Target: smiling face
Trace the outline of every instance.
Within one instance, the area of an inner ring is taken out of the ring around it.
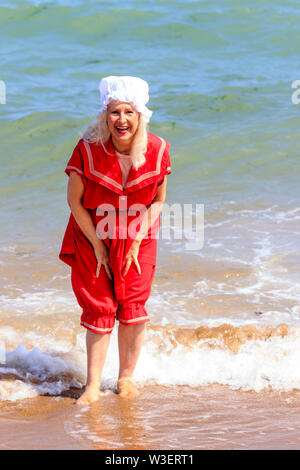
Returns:
[[[113,143],[119,152],[126,151],[130,151],[130,148],[139,124],[139,114],[135,108],[131,103],[123,102],[112,100],[109,104],[107,108],[107,122],[109,130],[111,134]]]

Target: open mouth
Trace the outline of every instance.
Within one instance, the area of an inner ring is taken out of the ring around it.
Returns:
[[[119,134],[123,135],[127,133],[129,129],[129,126],[120,127],[116,126],[116,129]]]

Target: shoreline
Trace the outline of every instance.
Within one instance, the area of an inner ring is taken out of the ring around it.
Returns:
[[[257,393],[232,390],[225,386],[215,385],[201,387],[148,385],[141,389],[141,395],[134,400],[122,399],[110,390],[105,391],[100,401],[88,407],[77,407],[74,398],[62,397],[41,396],[15,402],[2,402],[0,406],[1,413],[0,424],[0,450],[89,450],[184,450],[285,449],[298,449],[300,445],[299,429],[300,415],[300,392],[281,393],[268,391]]]

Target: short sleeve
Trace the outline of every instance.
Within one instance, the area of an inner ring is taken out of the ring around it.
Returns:
[[[162,160],[162,170],[163,176],[170,174],[171,174],[171,164],[169,152],[170,150],[170,144],[167,140],[166,143],[166,148],[165,148]]]
[[[84,184],[86,184],[86,179],[84,173],[84,164],[83,157],[82,153],[80,149],[80,144],[78,143],[74,149],[74,150],[71,157],[68,162],[65,171],[65,173],[69,176],[72,171],[75,171],[81,178]]]
[[[170,144],[167,140],[166,142],[166,146],[162,157],[161,165],[161,169],[158,180],[158,185],[162,184],[166,175],[169,175],[171,172],[171,165],[169,152],[170,148]]]

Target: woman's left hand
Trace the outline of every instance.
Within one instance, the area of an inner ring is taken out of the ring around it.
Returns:
[[[140,273],[141,275],[141,269],[138,260],[138,256],[139,252],[140,242],[136,240],[134,240],[126,256],[125,260],[125,264],[122,272],[123,278],[127,274],[130,267],[133,261],[137,269],[139,275]]]

